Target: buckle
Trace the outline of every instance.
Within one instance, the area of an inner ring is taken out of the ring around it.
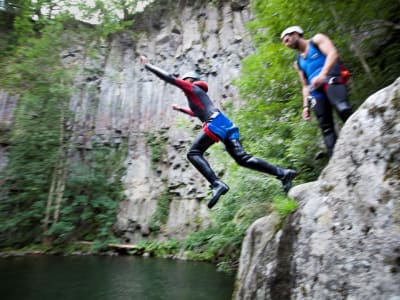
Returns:
[[[217,116],[221,113],[217,111],[215,112],[214,112],[210,115],[208,119],[213,119],[217,117]]]

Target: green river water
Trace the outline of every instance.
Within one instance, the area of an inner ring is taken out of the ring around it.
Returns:
[[[217,271],[214,265],[203,263],[151,258],[146,258],[127,256],[108,257],[96,256],[29,256],[25,257],[0,258],[0,299],[5,300],[114,300],[212,300],[220,300],[231,299],[233,290],[234,277]]]

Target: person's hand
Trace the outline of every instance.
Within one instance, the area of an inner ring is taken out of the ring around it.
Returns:
[[[308,107],[304,107],[303,110],[302,115],[303,119],[307,121],[308,120],[311,118],[310,108]]]
[[[140,62],[143,64],[147,64],[148,62],[148,58],[147,57],[142,55],[141,57],[140,55]]]
[[[172,109],[175,110],[179,110],[179,106],[176,105],[178,104],[172,104]]]
[[[314,89],[318,88],[323,84],[324,84],[326,80],[326,76],[322,74],[317,75],[313,80],[312,79],[311,85]]]

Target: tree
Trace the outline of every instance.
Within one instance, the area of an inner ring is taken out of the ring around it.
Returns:
[[[31,38],[27,39],[24,45],[19,47],[17,52],[8,62],[4,69],[6,73],[0,85],[12,92],[20,95],[14,120],[9,159],[9,163],[6,169],[5,182],[2,195],[3,199],[0,209],[0,217],[4,226],[1,230],[9,235],[14,233],[16,242],[31,241],[42,235],[42,223],[50,182],[54,169],[58,169],[59,162],[65,161],[64,119],[68,114],[68,103],[71,92],[71,76],[61,63],[59,57],[64,41],[59,38],[64,28],[61,24],[53,24],[43,29],[41,39]]]

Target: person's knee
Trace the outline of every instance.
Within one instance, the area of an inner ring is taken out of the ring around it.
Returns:
[[[236,150],[232,152],[232,156],[238,165],[243,166],[247,166],[248,164],[251,160],[252,156],[242,149],[234,149]]]
[[[242,166],[246,164],[249,156],[243,148],[241,144],[238,140],[229,140],[226,145],[228,151],[232,157],[236,162],[237,163]]]
[[[342,121],[346,121],[348,118],[352,113],[352,109],[349,102],[348,97],[347,89],[345,85],[341,84],[333,84],[328,87],[327,91],[327,95],[331,103],[335,108],[339,116],[342,120]]]
[[[196,149],[190,149],[186,156],[187,156],[187,159],[192,162],[198,157],[201,157],[202,156],[202,152]]]
[[[234,156],[234,158],[237,164],[241,166],[246,166],[248,159],[246,157],[242,156]]]
[[[242,156],[237,162],[240,166],[247,167],[258,164],[258,162],[256,158],[246,153],[246,155]]]
[[[348,99],[348,95],[347,88],[344,84],[332,83],[334,84],[329,84],[329,85],[326,91],[326,95],[330,101],[330,102],[339,103],[347,100]]]

